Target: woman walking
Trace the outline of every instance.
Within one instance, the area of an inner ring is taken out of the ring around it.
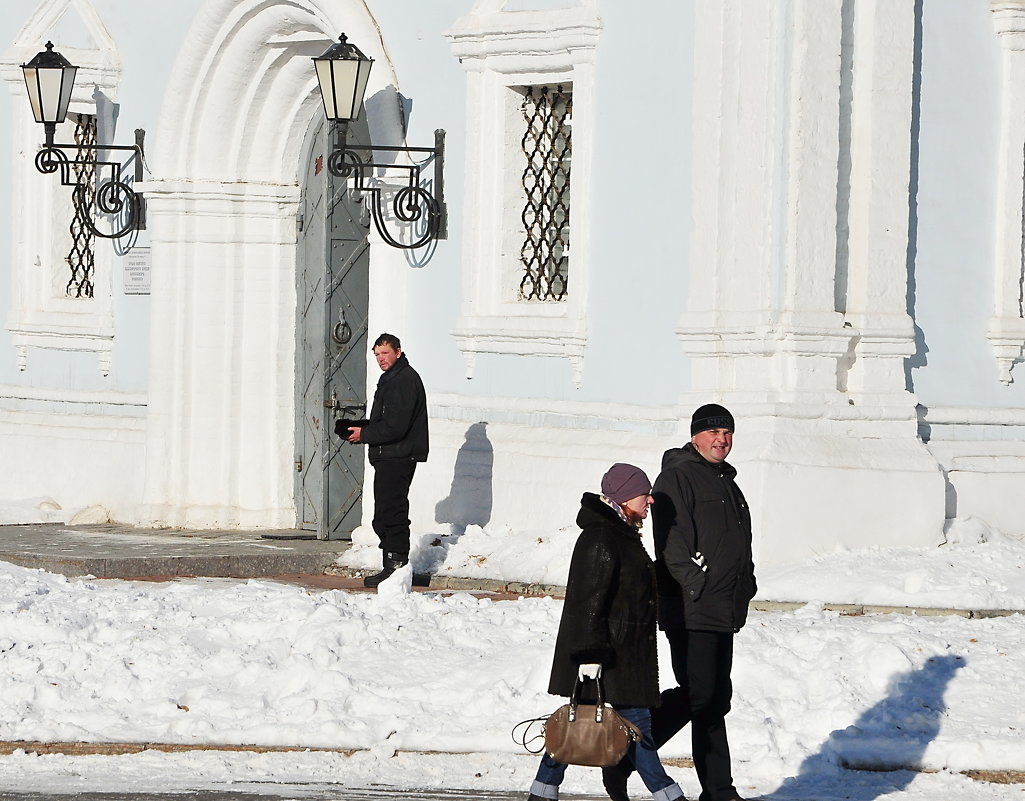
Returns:
[[[681,788],[666,774],[652,741],[650,708],[660,701],[656,649],[656,593],[654,565],[640,541],[640,529],[652,503],[651,484],[644,472],[635,466],[617,462],[602,478],[600,495],[584,492],[576,522],[581,531],[572,555],[564,607],[556,643],[549,688],[551,694],[570,697],[576,682],[601,677],[606,702],[612,705],[622,717],[639,727],[644,739],[631,743],[627,756],[656,801],[675,801],[684,797]],[[567,766],[544,754],[527,801],[555,801]]]

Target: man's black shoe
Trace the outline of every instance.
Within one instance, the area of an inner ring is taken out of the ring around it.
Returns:
[[[365,587],[372,588],[376,587],[392,575],[398,569],[408,564],[408,555],[391,553],[385,553],[383,559],[383,569],[378,573],[365,577],[363,581]]]

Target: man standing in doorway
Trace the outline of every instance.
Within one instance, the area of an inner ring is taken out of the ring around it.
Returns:
[[[373,353],[383,374],[379,379],[369,418],[363,425],[345,427],[345,421],[336,422],[336,431],[351,443],[368,445],[369,460],[375,471],[374,480],[375,511],[372,525],[380,540],[383,566],[381,571],[364,579],[364,586],[375,587],[408,562],[410,546],[409,490],[417,463],[427,461],[429,442],[426,396],[422,380],[403,354],[399,338],[384,332],[374,342]]]
[[[748,605],[756,590],[752,553],[751,515],[744,496],[734,480],[737,471],[725,461],[732,447],[735,424],[732,414],[719,404],[707,404],[697,409],[692,416],[691,441],[682,448],[672,448],[663,455],[662,470],[654,484],[652,514],[659,596],[659,623],[669,642],[673,670],[679,686],[662,692],[660,706],[653,711],[653,740],[658,749],[690,722],[694,764],[702,790],[698,801],[742,801],[733,783],[725,717],[731,707],[733,644],[734,636],[746,622]],[[622,763],[603,772],[605,786],[614,801],[625,801],[629,767]]]

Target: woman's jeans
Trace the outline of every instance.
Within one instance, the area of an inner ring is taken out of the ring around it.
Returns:
[[[674,801],[683,797],[682,789],[666,773],[655,748],[652,737],[650,709],[646,707],[614,706],[617,712],[624,718],[638,727],[644,736],[640,742],[632,742],[627,753],[627,757],[656,801]],[[558,799],[559,786],[563,779],[567,765],[557,762],[545,752],[535,779],[529,792],[544,799]]]

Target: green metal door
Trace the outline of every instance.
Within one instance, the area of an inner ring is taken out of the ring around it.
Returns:
[[[297,278],[298,309],[297,354],[297,512],[301,528],[317,532],[320,539],[348,539],[353,529],[361,523],[365,449],[345,442],[333,433],[336,418],[358,419],[366,416],[367,348],[367,324],[369,300],[369,217],[363,204],[348,189],[345,180],[332,176],[326,167],[330,149],[330,126],[322,120],[310,133],[312,144],[305,166],[298,249]],[[352,126],[349,137],[366,135],[365,126]]]

